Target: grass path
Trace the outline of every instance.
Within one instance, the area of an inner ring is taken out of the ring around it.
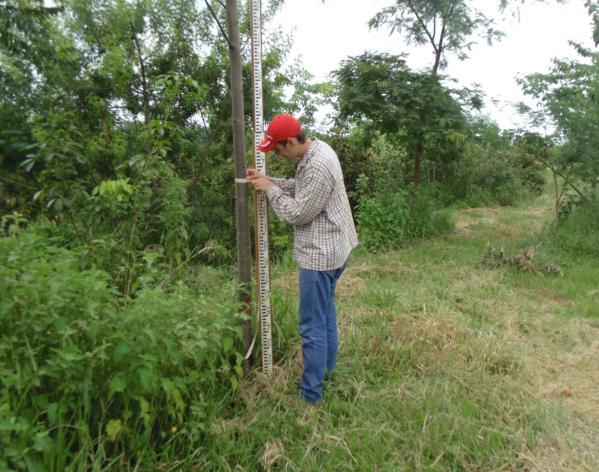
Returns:
[[[239,416],[216,426],[215,458],[220,468],[234,470],[353,470],[550,470],[554,471],[599,470],[599,322],[598,263],[557,258],[565,277],[524,273],[506,267],[488,268],[480,263],[488,243],[513,255],[538,241],[538,235],[551,217],[551,201],[540,198],[527,207],[459,210],[455,234],[446,238],[424,242],[406,250],[379,255],[356,253],[337,287],[341,344],[337,378],[329,384],[320,408],[307,408],[297,397],[297,385],[301,369],[299,338],[285,334],[295,331],[297,289],[295,272],[290,268],[276,268],[273,280],[273,310],[276,321],[275,339],[278,351],[287,353],[270,380],[258,375],[245,381],[241,394],[245,406]],[[541,260],[553,255],[540,249]]]

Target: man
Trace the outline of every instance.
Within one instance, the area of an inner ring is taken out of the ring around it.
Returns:
[[[300,386],[300,397],[311,403],[317,403],[322,397],[325,373],[335,371],[338,343],[335,301],[336,284],[345,267],[349,254],[358,242],[338,157],[329,145],[314,138],[307,138],[303,132],[300,123],[290,115],[283,114],[275,117],[268,126],[265,138],[257,148],[264,152],[272,151],[290,161],[298,161],[295,179],[287,180],[267,177],[254,169],[248,171],[248,183],[257,191],[265,191],[272,208],[280,219],[294,226],[294,257],[299,266],[300,303],[299,312],[304,370]]]

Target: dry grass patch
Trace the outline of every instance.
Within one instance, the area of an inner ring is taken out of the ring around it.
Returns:
[[[516,240],[537,233],[543,229],[544,225],[551,221],[552,216],[551,207],[551,197],[542,196],[535,200],[535,205],[520,208],[514,207],[470,208],[455,213],[456,223],[456,235],[467,236],[483,230],[508,240]],[[515,219],[519,224],[514,224]]]
[[[469,208],[455,213],[456,223],[456,233],[459,235],[467,235],[471,233],[474,228],[481,226],[493,226],[500,211],[500,208]]]
[[[519,348],[523,368],[521,389],[541,403],[553,408],[563,409],[564,419],[559,420],[547,434],[539,446],[525,455],[530,461],[531,470],[548,471],[584,471],[599,470],[599,376],[599,329],[591,327],[586,320],[561,318],[554,315],[558,303],[549,296],[537,301],[536,310],[524,314],[520,325],[513,318],[505,334],[506,340]]]
[[[365,273],[386,272],[392,273],[395,269],[387,268],[378,268],[374,266],[368,266],[365,264],[358,265],[350,263],[342,275],[338,283],[336,293],[339,300],[350,298],[354,296],[366,287],[366,282],[363,276]],[[299,279],[297,269],[280,275],[271,281],[272,287],[281,291],[285,296],[294,297],[299,297]]]
[[[240,384],[239,396],[241,401],[244,403],[248,411],[254,411],[258,405],[267,401],[276,404],[287,403],[291,400],[288,394],[288,387],[293,377],[297,373],[297,369],[293,366],[298,363],[294,358],[289,364],[278,365],[274,365],[270,375],[258,370],[252,371],[249,376],[242,380]]]
[[[556,349],[555,345],[550,343],[543,345],[539,343],[534,357],[529,357],[530,373],[530,391],[541,400],[566,406],[569,410],[578,414],[582,417],[599,424],[599,330],[591,327],[582,320],[570,320],[570,322],[559,327],[569,338],[574,347],[565,353],[563,349]]]
[[[264,470],[268,471],[272,470],[272,467],[278,462],[290,462],[285,456],[285,450],[282,441],[278,440],[276,441],[268,442],[265,446],[264,451],[261,457],[260,462]]]
[[[341,301],[350,299],[359,295],[366,287],[366,281],[359,275],[359,271],[354,266],[350,265],[341,276],[338,282],[336,292],[337,300]]]
[[[526,461],[527,469],[533,472],[594,472],[598,470],[599,462],[599,425],[590,426],[579,418],[572,416],[567,419],[568,428],[553,431],[549,439],[545,439],[533,450],[526,450],[521,453],[521,457]]]

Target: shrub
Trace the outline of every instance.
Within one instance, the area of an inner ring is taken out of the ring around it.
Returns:
[[[377,251],[383,251],[402,247],[406,242],[416,239],[445,234],[453,230],[455,226],[453,221],[447,211],[436,211],[434,202],[425,189],[421,189],[417,195],[401,190],[393,192],[378,192],[370,197],[363,197],[360,201],[356,219],[361,243],[370,250]]]
[[[455,170],[455,178],[451,185],[453,195],[470,206],[482,206],[496,204],[506,206],[515,204],[528,192],[524,185],[518,170],[514,165],[509,153],[503,151],[490,153],[478,145],[472,144],[464,161]]]
[[[361,174],[355,186],[358,200],[356,215],[358,230],[361,243],[370,250],[381,251],[399,248],[410,240],[443,234],[452,230],[454,226],[448,213],[436,211],[437,204],[433,198],[431,188],[422,186],[417,194],[404,190],[406,155],[406,151],[387,135],[375,135],[372,145],[372,161],[368,175]]]
[[[359,178],[363,175],[368,176],[372,174],[373,168],[373,151],[371,148],[373,136],[369,133],[364,132],[359,129],[353,129],[351,134],[347,136],[341,136],[323,137],[337,153],[342,167],[346,189],[352,210],[356,209],[359,196],[358,187]],[[375,135],[375,140],[379,137]]]
[[[156,279],[166,274],[148,271],[146,276],[155,280],[139,289],[134,300],[123,296],[111,286],[111,275],[98,269],[86,269],[78,252],[56,246],[34,228],[0,239],[0,399],[0,469],[63,470],[68,467],[87,469],[93,461],[104,462],[119,456],[136,463],[146,450],[172,451],[189,442],[200,443],[213,416],[229,393],[235,389],[241,373],[241,358],[234,347],[240,336],[236,303],[216,303],[181,283],[174,283],[169,290],[160,288]]]
[[[410,215],[409,201],[405,192],[398,191],[392,194],[378,194],[373,197],[363,197],[360,201],[356,218],[358,225],[358,230],[361,242],[370,250],[382,251],[400,247],[408,238],[408,222]]]
[[[565,215],[551,233],[551,240],[553,245],[561,249],[576,255],[598,257],[599,255],[599,199],[595,198],[594,200],[585,200],[574,206],[570,207],[568,212],[562,213]]]

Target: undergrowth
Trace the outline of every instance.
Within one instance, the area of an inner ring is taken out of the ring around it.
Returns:
[[[222,287],[218,296],[209,297],[181,281],[162,286],[160,282],[168,274],[147,269],[134,298],[124,296],[115,288],[110,274],[90,267],[78,251],[57,246],[33,228],[0,239],[0,400],[0,470],[64,470],[68,468],[104,468],[116,458],[123,465],[134,465],[146,457],[180,456],[189,443],[201,444],[213,419],[231,400],[242,374],[241,359],[235,347],[240,335],[237,304],[233,292]]]
[[[160,265],[160,254],[148,253],[135,290],[126,295],[117,289],[111,275],[90,265],[77,248],[65,249],[36,226],[23,230],[24,222],[13,221],[0,245],[0,359],[1,388],[0,425],[0,469],[25,470],[550,470],[593,470],[599,463],[593,447],[599,422],[592,379],[596,378],[598,327],[591,316],[597,305],[597,262],[591,255],[584,260],[544,240],[534,258],[525,248],[536,247],[551,214],[545,199],[530,207],[465,210],[454,215],[460,232],[414,243],[398,251],[375,254],[362,248],[353,254],[337,290],[341,356],[335,376],[327,381],[322,405],[310,409],[297,397],[301,368],[301,342],[297,329],[297,273],[286,252],[273,268],[273,347],[276,363],[271,377],[254,370],[244,378],[235,345],[239,335],[235,287],[221,270],[188,264],[176,270]],[[564,276],[546,275],[536,263],[558,262]],[[480,263],[488,246],[505,248],[504,256]]]

